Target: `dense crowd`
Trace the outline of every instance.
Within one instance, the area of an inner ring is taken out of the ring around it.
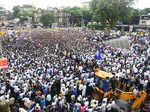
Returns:
[[[150,88],[148,87],[150,84],[150,66],[149,62],[150,50],[149,46],[150,44],[150,37],[149,33],[139,33],[135,32],[126,34],[128,36],[130,44],[130,50],[119,49],[121,48],[116,49],[109,46],[105,46],[104,41],[104,36],[102,32],[90,31],[86,31],[70,29],[65,29],[61,30],[42,32],[36,32],[36,35],[30,37],[33,38],[25,38],[17,39],[21,35],[12,34],[11,38],[15,38],[11,41],[7,39],[2,41],[2,45],[3,49],[1,55],[8,59],[8,68],[0,71],[0,101],[8,100],[12,101],[13,99],[15,103],[9,102],[7,106],[11,103],[10,108],[11,112],[25,111],[30,112],[118,112],[113,108],[114,102],[108,102],[104,106],[102,102],[104,99],[99,100],[95,100],[92,95],[93,91],[93,86],[101,86],[106,93],[111,85],[114,89],[118,81],[122,80],[122,84],[127,84],[127,87],[133,87],[133,93],[136,94],[140,91],[144,90],[148,93],[150,92]],[[112,73],[116,76],[112,79],[105,79],[104,82],[107,82],[108,86],[104,84],[100,84],[98,79],[95,76],[95,69],[98,68],[103,71]],[[97,60],[96,51],[97,53],[97,48],[100,48],[101,60]],[[21,46],[17,46],[16,43],[21,42]],[[4,109],[0,105],[0,110]],[[118,36],[121,34],[118,32]],[[93,41],[95,39],[98,41]]]

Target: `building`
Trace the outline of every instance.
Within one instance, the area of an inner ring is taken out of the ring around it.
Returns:
[[[35,11],[34,16],[34,21],[36,24],[40,23],[40,16],[41,18],[43,11],[44,13],[44,10],[40,8],[39,8]]]
[[[88,9],[90,8],[90,2],[88,1],[84,2],[82,2],[82,7]]]
[[[22,13],[25,12],[29,14],[33,14],[36,8],[32,5],[22,5],[24,6],[20,7],[20,10]]]
[[[58,24],[56,25],[59,27],[68,27],[70,25],[69,22],[70,14],[66,12],[64,8],[53,8],[49,7],[47,10],[51,12],[54,16],[55,20],[54,22]]]
[[[146,15],[142,15],[140,18],[139,25],[144,27],[149,26],[150,26],[150,13]]]
[[[5,25],[6,20],[7,22],[7,16],[8,18],[9,11],[4,8],[1,6],[0,7],[0,25],[3,25],[1,26]]]
[[[34,14],[36,10],[36,8],[32,5],[24,5],[20,7],[20,13],[22,14],[22,18],[24,18],[27,20],[23,21],[24,26],[25,25],[30,24],[34,22]]]

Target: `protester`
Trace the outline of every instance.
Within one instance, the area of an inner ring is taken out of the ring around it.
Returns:
[[[97,111],[107,112],[105,111],[111,112],[110,104],[104,99],[100,101],[95,100],[92,95],[93,91],[93,87],[96,85],[104,90],[106,93],[112,85],[111,89],[115,89],[116,85],[121,81],[121,86],[123,89],[123,84],[128,84],[128,89],[125,90],[129,91],[131,84],[133,88],[132,92],[136,94],[141,90],[146,90],[149,94],[149,88],[148,88],[150,77],[150,66],[148,60],[146,60],[148,56],[148,48],[150,44],[150,36],[147,32],[144,35],[131,33],[129,38],[130,42],[130,51],[126,51],[118,49],[113,48],[109,46],[105,46],[104,42],[105,34],[104,32],[89,31],[85,31],[73,29],[64,29],[62,30],[33,32],[36,34],[34,36],[32,33],[32,39],[26,35],[20,40],[16,39],[20,37],[16,34],[11,34],[16,37],[11,43],[9,40],[5,40],[2,42],[3,50],[1,56],[8,58],[8,68],[0,71],[0,96],[7,95],[9,99],[10,98],[15,97],[15,103],[14,107],[21,109],[21,108],[29,112],[64,112],[92,112]],[[95,78],[95,68],[99,68],[99,69],[104,71],[113,73],[116,76],[112,79],[106,78],[106,80],[100,80]],[[100,49],[101,56],[100,60],[97,60],[96,52],[98,46]],[[20,46],[16,45],[16,42],[24,41]],[[128,52],[125,59],[124,52]],[[117,36],[121,36],[119,32],[118,33]],[[16,112],[13,109],[12,112]],[[18,104],[19,106],[15,105]]]

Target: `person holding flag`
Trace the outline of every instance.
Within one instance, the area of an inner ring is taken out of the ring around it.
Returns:
[[[100,49],[101,48],[97,47],[97,60],[100,61],[101,59]]]
[[[100,65],[101,56],[100,49],[101,48],[97,47],[97,54],[96,52],[97,60],[97,64]]]

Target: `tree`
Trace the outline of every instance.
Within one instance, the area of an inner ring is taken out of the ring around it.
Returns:
[[[96,11],[98,6],[97,6],[99,2],[99,0],[93,0],[89,3],[92,16],[92,21],[100,22],[98,21],[100,21],[99,17],[100,18],[98,14],[97,16],[97,11]]]
[[[8,11],[7,19],[10,20],[14,19],[14,16],[12,12]]]
[[[92,18],[92,14],[90,10],[86,8],[82,8],[82,14],[85,26],[89,23],[87,22],[90,22]]]
[[[144,15],[148,14],[149,12],[150,14],[150,8],[146,8],[142,10],[141,9],[141,14]]]
[[[134,0],[92,0],[90,7],[93,12],[93,19],[96,21],[100,21],[102,25],[106,26],[106,25],[108,22],[110,26],[115,26],[113,25],[117,24],[117,21],[121,20],[124,21],[128,21],[129,19],[132,15],[132,9],[131,7],[134,2]]]
[[[124,24],[131,24],[131,20],[133,16],[134,12],[134,8],[130,7],[134,4],[134,0],[128,0],[130,1],[125,0],[121,0],[120,5],[119,11],[120,9],[119,18],[122,22],[123,21]]]
[[[35,11],[36,8],[30,5],[26,5],[21,6],[17,5],[19,6],[14,6],[13,9],[13,19],[18,18],[19,18],[21,23],[22,23],[26,20],[28,20],[28,17],[32,17],[33,19]],[[29,10],[22,10],[20,9],[25,7],[26,9],[27,6],[31,7],[29,9],[31,10],[27,11]]]
[[[130,24],[139,24],[140,17],[141,13],[141,11],[137,9],[133,9],[133,13],[130,21]]]
[[[20,15],[26,17],[33,17],[36,9],[34,6],[30,5],[24,5],[22,6],[23,8],[30,7],[29,9],[27,8],[29,10],[22,10],[20,11]]]
[[[90,10],[84,7],[85,8],[76,7],[72,7],[74,8],[65,8],[65,11],[71,14],[70,19],[69,20],[72,25],[82,26],[81,25],[84,20],[84,24],[87,25],[87,23],[91,20],[92,16],[90,15],[92,15]]]
[[[44,26],[50,26],[54,21],[54,16],[50,13],[43,13],[41,17],[40,16],[40,21],[43,25]]]
[[[18,5],[19,6],[14,6],[13,9],[13,18],[17,18],[20,17],[20,6]]]
[[[72,8],[68,8],[64,9],[69,13],[71,14],[71,15],[69,20],[72,25],[74,25],[81,26],[82,16],[83,18],[82,13],[82,9],[79,7],[74,7]]]

